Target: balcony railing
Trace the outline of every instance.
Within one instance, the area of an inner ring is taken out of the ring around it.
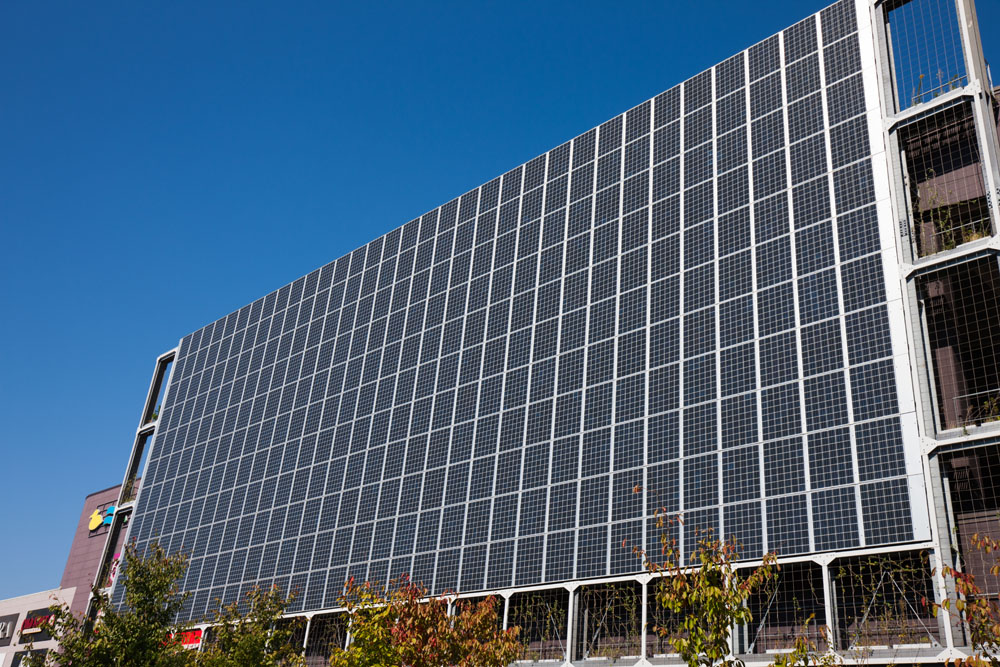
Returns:
[[[959,424],[964,428],[972,425],[977,426],[994,421],[1000,421],[1000,388],[987,390],[959,396],[953,398],[954,413],[958,416]]]

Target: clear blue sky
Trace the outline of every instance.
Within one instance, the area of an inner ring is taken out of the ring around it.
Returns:
[[[36,2],[9,0],[0,3],[0,483],[0,507],[7,518],[0,550],[0,598],[57,587],[85,494],[120,482],[155,357],[175,345],[181,336],[599,123],[829,4],[823,0],[799,2],[679,2],[332,3],[328,2]],[[989,55],[1000,2],[981,0],[980,13]]]

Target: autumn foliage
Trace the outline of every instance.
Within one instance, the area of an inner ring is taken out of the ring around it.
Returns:
[[[1000,667],[1000,603],[995,598],[984,595],[973,574],[946,565],[941,569],[944,577],[954,583],[955,598],[946,598],[939,604],[933,604],[934,610],[944,609],[957,614],[964,620],[972,650],[970,656],[955,659],[950,663],[957,667]],[[1000,553],[1000,541],[976,533],[970,537],[970,547],[984,554]],[[995,577],[1000,575],[1000,563],[995,561],[989,568],[989,574]]]
[[[382,586],[349,581],[341,602],[350,617],[351,644],[345,649],[336,649],[330,660],[331,667],[372,667],[376,665],[407,667],[503,667],[513,662],[519,648],[517,628],[502,630],[495,597],[490,597],[478,602],[457,601],[453,615],[448,615],[449,603],[447,598],[429,597],[427,589],[404,578],[391,582],[387,593]]]

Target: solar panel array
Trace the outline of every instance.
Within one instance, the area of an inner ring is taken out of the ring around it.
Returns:
[[[188,617],[199,618],[216,598],[229,602],[256,582],[299,590],[298,609],[331,607],[347,577],[383,581],[406,571],[435,590],[475,591],[640,571],[632,545],[658,550],[657,510],[686,517],[674,534],[689,549],[697,527],[740,539],[749,557],[774,549],[784,555],[912,540],[874,191],[855,4],[845,0],[182,339],[131,531],[141,546],[153,540],[190,553]]]

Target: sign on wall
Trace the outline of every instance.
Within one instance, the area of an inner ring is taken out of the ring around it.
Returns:
[[[195,649],[200,646],[202,639],[202,629],[193,629],[180,633],[179,637],[181,645],[185,648],[190,649]]]
[[[11,614],[13,615],[0,616],[0,647],[9,646],[14,634],[18,617],[18,614]]]
[[[52,618],[52,612],[47,608],[28,611],[21,625],[20,633],[22,638],[22,643],[30,639],[35,642],[47,640],[51,638],[48,632],[44,631],[43,624]]]
[[[107,507],[95,509],[90,517],[88,525],[89,531],[93,533],[103,526],[111,526],[116,507],[113,505],[105,506]]]

